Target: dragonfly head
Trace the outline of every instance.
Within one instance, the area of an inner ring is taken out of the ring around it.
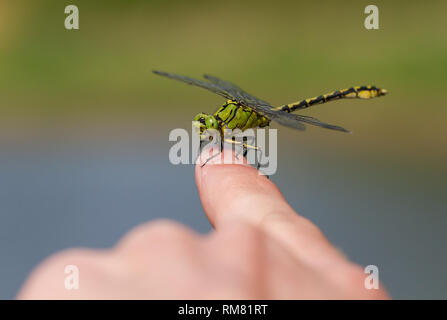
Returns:
[[[196,130],[198,134],[200,134],[201,139],[204,138],[203,134],[205,130],[212,129],[218,129],[219,125],[217,120],[214,116],[203,113],[199,113],[201,114],[196,115],[193,121],[193,125]]]

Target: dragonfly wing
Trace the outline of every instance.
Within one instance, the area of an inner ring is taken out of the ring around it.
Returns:
[[[241,90],[242,89],[238,86],[232,83],[218,78],[214,76],[208,74],[204,74],[203,77],[213,83],[222,87],[233,88],[237,90]]]
[[[215,84],[226,91],[230,93],[236,98],[236,100],[242,104],[249,105],[249,106],[254,105],[267,106],[271,108],[270,104],[248,93],[242,89],[238,86],[232,83],[207,74],[205,73],[204,78]]]
[[[300,121],[295,118],[290,114],[286,112],[281,113],[277,112],[264,112],[266,116],[270,118],[272,120],[284,126],[295,129],[299,130],[304,131],[306,128],[303,122]]]
[[[286,112],[283,112],[291,116],[297,121],[303,123],[303,122],[308,124],[325,128],[333,130],[351,133],[350,131],[336,125],[332,125],[321,121],[315,118],[307,116],[295,114],[290,114]],[[281,124],[281,120],[273,119],[274,120]],[[283,117],[279,117],[278,119],[282,118]]]
[[[180,75],[154,70],[153,72],[156,74],[187,83],[188,84],[203,88],[215,93],[228,99],[237,101],[239,103],[245,106],[250,107],[259,112],[267,115],[273,112],[270,104],[255,97],[249,94],[237,86],[227,81],[221,80],[216,77],[208,75],[203,76],[209,81],[203,81]]]
[[[177,80],[192,85],[206,89],[223,97],[227,99],[234,99],[237,97],[234,97],[228,92],[221,87],[216,84],[210,82],[199,80],[184,76],[160,71],[153,70],[153,74],[154,73],[158,75]]]

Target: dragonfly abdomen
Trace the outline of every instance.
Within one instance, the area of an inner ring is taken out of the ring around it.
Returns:
[[[288,112],[292,112],[296,110],[303,109],[307,108],[313,105],[324,103],[334,100],[346,98],[352,98],[369,99],[384,95],[388,92],[384,89],[377,88],[374,86],[358,86],[345,89],[337,90],[327,94],[293,103],[282,106],[276,109]]]

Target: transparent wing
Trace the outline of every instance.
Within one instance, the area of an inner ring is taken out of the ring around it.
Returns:
[[[205,78],[211,82],[203,81],[180,75],[154,70],[155,74],[163,76],[203,88],[229,99],[234,100],[245,106],[250,107],[259,112],[266,115],[273,114],[272,107],[270,104],[255,97],[249,94],[237,86],[231,83],[206,74]]]
[[[213,83],[208,82],[195,79],[184,76],[174,74],[160,71],[152,70],[155,74],[173,79],[184,82],[188,84],[192,85],[206,89],[223,97],[227,99],[236,99],[232,95],[221,87]]]
[[[273,121],[274,120],[282,125],[290,127],[291,126],[287,124],[293,120],[288,120],[291,116],[296,122],[303,123],[303,122],[312,125],[322,127],[328,129],[345,132],[350,133],[352,133],[350,131],[343,128],[342,127],[325,123],[315,118],[307,116],[295,114],[291,114],[283,111],[278,111],[286,114],[290,117],[286,118],[282,116],[282,115],[276,118],[271,117]]]
[[[305,125],[299,120],[298,120],[294,117],[295,115],[290,114],[286,112],[278,112],[270,111],[268,112],[264,112],[266,116],[270,118],[272,120],[284,126],[295,129],[303,131],[306,129]]]
[[[203,77],[228,92],[237,99],[236,100],[242,104],[246,103],[245,104],[249,106],[265,106],[271,108],[270,104],[248,93],[242,89],[238,86],[232,83],[207,74]]]

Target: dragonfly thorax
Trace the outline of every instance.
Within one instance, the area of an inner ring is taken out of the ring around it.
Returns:
[[[215,118],[219,121],[219,124],[222,129],[239,129],[243,131],[250,128],[263,127],[268,126],[271,120],[259,113],[250,107],[244,106],[239,103],[232,100],[228,100],[228,101],[214,113]]]
[[[242,105],[232,100],[229,100],[212,115],[201,113],[196,116],[193,123],[201,138],[205,138],[203,134],[205,130],[214,129],[220,131],[221,135],[224,136],[227,129],[239,129],[243,131],[250,128],[263,127],[268,126],[270,121],[268,118],[262,115],[251,108]]]

